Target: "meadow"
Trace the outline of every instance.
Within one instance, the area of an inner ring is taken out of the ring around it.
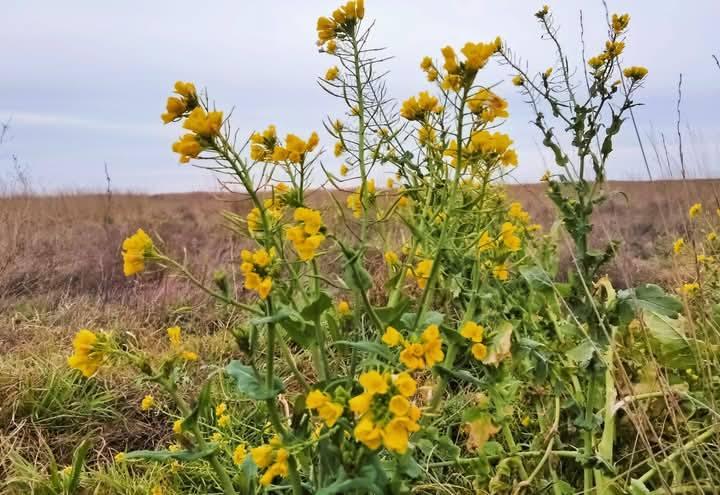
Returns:
[[[182,163],[208,168],[236,192],[145,195],[120,193],[38,195],[27,191],[0,197],[0,488],[3,493],[74,494],[286,493],[461,494],[631,494],[716,493],[720,480],[720,330],[720,204],[716,180],[616,182],[605,177],[614,142],[641,96],[647,68],[621,64],[630,24],[629,14],[608,15],[608,40],[598,55],[582,61],[584,78],[569,66],[547,6],[534,13],[554,65],[532,74],[500,39],[444,48],[418,62],[430,88],[397,104],[387,94],[363,0],[351,1],[317,21],[318,48],[331,65],[319,81],[322,90],[346,103],[346,113],[321,123],[335,142],[321,144],[344,162],[338,171],[325,168],[317,133],[302,137],[269,127],[238,139],[228,115],[190,82],[177,81],[160,119],[180,132],[172,148]],[[483,67],[498,62],[508,68],[510,87],[523,93],[536,114],[533,124],[555,162],[537,184],[512,184],[510,172],[521,163],[501,123],[509,116],[506,101],[483,83]],[[320,174],[327,188],[312,186]]]

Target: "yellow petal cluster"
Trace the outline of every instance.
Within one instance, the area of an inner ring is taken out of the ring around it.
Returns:
[[[313,390],[306,396],[306,407],[311,410],[314,410],[329,428],[335,425],[337,421],[343,414],[344,408],[341,404],[334,402],[329,394],[318,390]]]
[[[135,234],[125,239],[122,245],[123,269],[125,276],[131,276],[143,271],[145,267],[145,260],[154,254],[154,246],[152,240],[142,229],[138,229]]]
[[[260,470],[264,470],[263,474],[260,478],[259,483],[263,486],[268,486],[277,477],[286,477],[289,469],[288,462],[289,453],[282,445],[280,439],[275,437],[269,443],[251,449],[251,456],[254,462]]]
[[[359,418],[353,432],[355,439],[374,451],[382,446],[395,453],[404,454],[408,448],[410,435],[420,429],[418,422],[421,416],[421,410],[409,400],[415,394],[417,387],[415,380],[407,373],[401,373],[394,377],[374,371],[369,371],[360,375],[359,381],[364,390],[361,394],[351,399],[349,404],[351,409]]]
[[[402,344],[404,347],[399,356],[400,362],[410,370],[426,369],[430,368],[444,359],[444,353],[442,350],[442,339],[441,339],[438,326],[433,324],[426,327],[418,339],[405,340]]]
[[[266,215],[266,219],[269,223],[268,227],[272,228],[274,224],[282,218],[284,211],[283,206],[280,201],[273,198],[268,198],[264,200],[263,205]],[[249,233],[253,237],[255,233],[263,231],[262,211],[257,207],[251,209],[246,218]]]
[[[323,227],[322,217],[319,211],[310,208],[300,207],[295,210],[294,215],[295,225],[289,226],[285,232],[286,237],[292,244],[301,261],[310,261],[316,256],[316,251],[325,239],[325,235],[322,231]]]
[[[223,120],[223,113],[216,111],[207,112],[200,106],[196,106],[188,115],[182,126],[193,133],[184,135],[172,145],[172,150],[180,155],[180,163],[188,163],[191,158],[197,158],[200,153],[211,144],[214,137],[219,134]]]
[[[463,324],[460,330],[461,335],[472,343],[471,348],[471,352],[476,360],[481,361],[487,356],[487,347],[483,344],[484,332],[484,327],[472,321],[468,321]]]
[[[285,140],[285,146],[277,144],[272,151],[271,160],[275,162],[287,162],[295,164],[300,164],[304,162],[306,154],[313,151],[319,143],[319,135],[314,131],[306,141],[294,134],[287,134]]]
[[[275,254],[273,248],[269,251],[263,248],[261,248],[253,252],[244,249],[241,253],[241,262],[240,269],[244,276],[244,287],[249,290],[255,291],[263,301],[267,298],[272,288],[272,279],[270,275],[271,267]]]
[[[422,259],[416,264],[414,268],[408,268],[406,275],[409,279],[410,278],[414,277],[419,288],[425,289],[428,280],[433,266],[433,261],[429,259]]]
[[[623,73],[625,77],[626,77],[634,81],[639,81],[645,78],[648,73],[648,69],[644,67],[640,66],[632,66],[624,69]]]
[[[251,159],[258,161],[270,161],[277,142],[276,126],[271,124],[261,133],[259,132],[255,132],[251,135],[250,140],[251,145],[250,150]]]
[[[174,96],[168,97],[166,105],[166,112],[160,116],[165,124],[180,119],[186,112],[191,111],[198,105],[197,93],[194,84],[187,82],[177,81],[174,88],[176,93],[180,97]]]
[[[73,341],[73,354],[67,358],[68,365],[72,368],[78,370],[86,377],[90,377],[96,372],[104,360],[105,354],[99,346],[99,340],[97,335],[89,329],[81,329],[76,334]]]
[[[510,115],[507,110],[508,106],[507,101],[497,95],[488,89],[482,89],[470,97],[467,102],[470,110],[473,114],[478,115],[483,122],[488,123],[492,122],[497,118],[506,118]]]
[[[334,41],[339,32],[352,29],[357,21],[364,18],[365,12],[364,0],[355,0],[348,2],[334,11],[330,17],[320,17],[317,21],[316,27],[318,38],[318,45],[322,45],[328,42]]]
[[[426,120],[429,114],[434,113],[439,113],[441,110],[437,97],[431,96],[427,91],[422,91],[417,96],[413,96],[403,102],[401,108],[400,113],[402,117],[408,120],[415,120],[422,121]]]

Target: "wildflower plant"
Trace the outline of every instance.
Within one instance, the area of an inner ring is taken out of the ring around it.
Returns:
[[[175,404],[166,414],[176,442],[171,448],[123,453],[122,462],[161,462],[177,468],[199,462],[211,467],[210,482],[226,494],[285,491],[294,493],[408,493],[450,469],[465,471],[472,489],[489,493],[539,493],[553,482],[554,493],[573,493],[572,487],[604,494],[617,493],[620,481],[613,481],[617,360],[622,360],[631,322],[657,314],[678,317],[677,300],[653,286],[618,292],[599,273],[616,248],[614,242],[598,252],[590,248],[593,210],[604,200],[605,169],[616,136],[648,71],[636,66],[625,69],[625,91],[614,81],[630,17],[614,15],[605,49],[590,61],[585,99],[579,98],[546,7],[536,14],[546,36],[556,43],[560,67],[531,77],[500,38],[445,47],[419,61],[429,87],[397,104],[388,95],[383,69],[384,51],[372,47],[364,0],[350,1],[317,20],[317,47],[330,68],[317,79],[321,89],[345,103],[344,116],[328,116],[323,126],[334,141],[327,145],[341,164],[336,173],[323,158],[319,135],[283,134],[273,124],[240,142],[229,118],[188,82],[177,82],[161,120],[187,130],[172,147],[181,161],[215,171],[229,190],[239,189],[251,202],[248,214],[224,213],[229,227],[249,244],[233,262],[241,272],[236,286],[220,271],[209,285],[167,254],[141,229],[123,243],[124,274],[138,277],[150,264],[179,274],[220,303],[247,314],[247,325],[233,330],[240,357],[228,363],[205,363],[202,355],[185,344],[180,327],[168,328],[168,355],[150,356],[118,336],[80,330],[68,363],[88,378],[110,363],[131,364]],[[520,88],[537,113],[535,123],[561,171],[544,178],[569,238],[574,242],[576,269],[565,282],[557,279],[556,234],[545,236],[521,204],[507,199],[501,181],[520,161],[510,136],[499,130],[510,112],[501,88],[487,85],[482,70],[495,60],[513,67],[512,84]],[[214,391],[230,385],[230,397],[252,402],[266,424],[250,437],[235,437],[240,421],[226,401],[213,403]],[[337,222],[310,200],[318,177],[331,189]],[[541,105],[569,129],[573,153],[565,151]],[[182,376],[202,373],[206,383],[191,401]],[[368,270],[376,253],[382,253],[386,281],[381,288]],[[156,399],[148,394],[139,406],[147,413],[156,407]],[[332,277],[325,267],[341,262],[342,277]],[[655,471],[633,485],[645,486]],[[386,189],[375,186],[383,175]]]

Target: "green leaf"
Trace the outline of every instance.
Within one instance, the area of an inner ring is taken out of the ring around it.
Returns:
[[[398,459],[398,468],[399,472],[412,479],[416,479],[420,478],[423,473],[423,469],[417,462],[410,453],[406,453]]]
[[[409,299],[402,297],[395,305],[383,307],[374,308],[375,312],[385,327],[390,326],[395,326],[399,325],[401,316],[403,315],[409,306],[411,301]]]
[[[434,311],[429,311],[424,313],[417,327],[421,329],[432,324],[440,325],[444,319],[444,314]],[[417,313],[404,313],[400,318],[403,328],[412,329],[417,317]]]
[[[314,321],[322,315],[322,313],[332,306],[332,299],[325,291],[321,291],[315,299],[302,309],[300,313],[305,320]]]
[[[682,303],[676,298],[668,294],[659,286],[652,284],[646,284],[636,288],[619,291],[617,295],[618,301],[618,313],[621,324],[627,324],[641,312],[649,312],[673,318],[677,317],[683,309]]]
[[[159,462],[165,462],[169,460],[190,461],[202,459],[212,454],[216,449],[216,445],[202,450],[193,452],[185,450],[177,451],[161,450],[157,451],[149,450],[141,450],[129,452],[124,455],[126,460],[138,459]]]
[[[76,493],[78,491],[80,480],[80,476],[82,472],[87,454],[93,442],[89,438],[85,438],[73,453],[72,468],[67,485],[67,493],[72,494]]]
[[[366,341],[336,341],[335,345],[345,346],[356,349],[360,351],[365,352],[379,356],[390,362],[393,358],[393,352],[386,346],[378,342]]]
[[[673,319],[659,314],[651,313],[645,313],[643,316],[643,321],[647,329],[657,358],[659,363],[665,366],[678,369],[683,369],[695,366],[696,360],[690,344],[690,340],[686,336],[683,327],[685,323],[685,318]]]
[[[534,266],[530,267],[526,266],[522,266],[519,270],[521,275],[532,289],[552,289],[553,285],[553,282],[545,270],[538,266]]]
[[[581,368],[586,368],[592,358],[595,348],[594,343],[589,339],[587,339],[568,351],[567,351],[566,355],[570,360]]]
[[[456,370],[450,369],[442,365],[435,365],[432,369],[436,372],[447,379],[452,378],[462,381],[470,383],[480,387],[484,386],[484,383],[479,379],[465,370]]]
[[[329,485],[317,491],[315,495],[329,495],[342,494],[357,490],[363,493],[370,493],[382,495],[383,491],[376,483],[377,477],[376,466],[367,464],[360,469],[357,477],[348,479],[346,471],[341,467],[335,481]]]
[[[276,397],[283,389],[282,382],[276,377],[274,377],[272,387],[267,387],[265,383],[261,381],[250,366],[243,365],[240,361],[234,360],[227,365],[225,372],[233,378],[239,391],[249,398],[256,400],[267,400]]]

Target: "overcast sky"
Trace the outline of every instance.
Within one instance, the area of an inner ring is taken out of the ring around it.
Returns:
[[[338,115],[339,104],[320,90],[315,81],[334,61],[316,50],[315,20],[330,13],[339,1],[191,1],[3,0],[0,9],[0,121],[11,120],[11,131],[0,149],[0,173],[7,173],[13,153],[28,167],[35,183],[44,190],[99,189],[104,185],[103,163],[107,161],[115,188],[151,192],[213,189],[215,184],[207,172],[179,165],[169,146],[180,132],[178,126],[163,126],[159,117],[175,80],[194,81],[199,88],[206,86],[219,108],[235,108],[234,125],[246,134],[274,122],[280,133],[294,132],[304,136],[319,128],[324,115]],[[674,124],[678,74],[683,73],[683,129],[689,166],[704,175],[720,176],[720,71],[710,55],[720,53],[720,1],[696,0],[680,4],[673,0],[608,1],[611,12],[629,12],[632,17],[628,46],[623,56],[624,65],[646,65],[650,71],[636,114],[643,138],[665,132],[672,154],[675,148]],[[551,45],[539,41],[537,21],[532,15],[543,3],[524,0],[487,1],[483,0],[366,0],[367,18],[377,18],[373,45],[387,47],[392,56],[388,86],[394,98],[403,99],[428,87],[417,65],[424,54],[439,58],[439,48],[448,43],[460,48],[466,41],[487,41],[499,35],[538,72],[554,61]],[[580,58],[579,11],[583,11],[589,56],[600,51],[606,31],[601,0],[550,2],[572,63]],[[510,83],[504,82],[496,91],[509,99],[511,116],[505,130],[515,139],[521,160],[514,179],[524,182],[536,181],[545,168],[537,134],[528,124],[531,115]],[[625,126],[609,175],[614,178],[646,178],[646,173],[631,125]],[[509,72],[495,64],[481,74],[488,83],[507,81]],[[330,150],[333,143],[326,138],[321,142]],[[335,160],[328,152],[326,162]]]

